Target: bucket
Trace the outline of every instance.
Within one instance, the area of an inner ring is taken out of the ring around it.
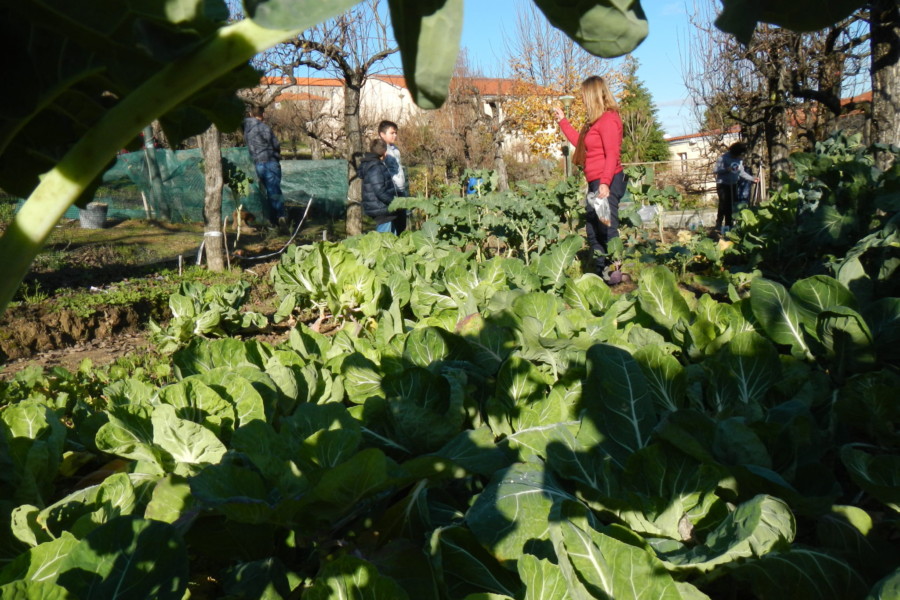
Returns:
[[[107,217],[108,205],[103,203],[90,202],[84,209],[80,209],[79,213],[80,227],[88,229],[101,229],[105,227],[106,217]]]

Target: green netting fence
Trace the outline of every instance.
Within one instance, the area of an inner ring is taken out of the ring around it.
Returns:
[[[203,220],[205,185],[201,154],[198,149],[173,151],[164,149],[154,149],[162,186],[161,193],[154,193],[147,159],[144,150],[117,155],[115,164],[104,173],[101,184],[94,196],[94,201],[106,203],[108,207],[107,217],[115,219],[152,218],[174,222],[197,222]],[[347,162],[343,160],[282,160],[282,186],[289,214],[303,210],[312,197],[315,212],[333,217],[344,214],[348,191]],[[237,194],[226,184],[223,195],[223,215],[228,215],[240,204],[261,222],[267,219],[264,191],[260,189],[253,164],[245,147],[223,149],[222,153],[225,170],[236,175],[235,179],[246,178],[247,185],[239,185]],[[73,206],[64,214],[65,218],[75,219],[79,218],[78,208]]]

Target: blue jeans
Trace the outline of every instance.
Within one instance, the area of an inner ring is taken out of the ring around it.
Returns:
[[[394,227],[394,221],[389,221],[376,225],[375,231],[381,233],[390,233],[397,234]]]
[[[597,274],[602,274],[603,270],[606,265],[607,245],[610,240],[619,236],[618,227],[619,223],[618,214],[619,201],[626,191],[625,177],[623,171],[615,174],[610,185],[610,194],[608,198],[611,211],[609,226],[600,222],[593,208],[589,206],[586,207],[586,234],[588,245],[593,253],[594,267]],[[600,183],[599,179],[589,182],[589,191],[598,191]]]
[[[269,218],[271,222],[276,223],[279,218],[286,216],[282,191],[281,186],[281,168],[278,160],[256,164],[256,171],[260,181],[262,182],[269,207]]]

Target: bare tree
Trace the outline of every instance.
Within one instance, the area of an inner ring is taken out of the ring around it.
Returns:
[[[502,173],[504,164],[500,148],[502,144],[499,128],[502,80],[488,79],[473,73],[468,63],[467,55],[464,50],[459,56],[455,73],[450,83],[447,100],[441,108],[416,114],[404,126],[403,140],[408,150],[405,155],[411,164],[421,164],[427,167],[429,180],[438,168],[444,184],[456,182],[465,168],[494,168]],[[490,113],[486,111],[486,105],[494,104]]]
[[[754,154],[775,173],[789,169],[788,156],[792,150],[807,147],[830,132],[838,116],[857,108],[841,101],[842,93],[859,73],[865,58],[865,38],[856,15],[820,32],[801,34],[770,25],[759,25],[750,44],[746,46],[712,26],[715,9],[713,1],[696,4],[692,21],[694,33],[690,46],[692,54],[685,67],[685,84],[692,93],[699,111],[698,120],[707,131],[729,132],[732,125],[740,124],[741,133],[755,150]]]
[[[507,58],[512,77],[518,83],[509,101],[504,104],[504,128],[527,140],[531,152],[541,156],[557,156],[563,139],[557,128],[551,108],[560,95],[573,95],[576,99],[570,114],[577,119],[583,116],[579,90],[582,81],[592,75],[604,76],[614,92],[621,88],[624,78],[618,63],[590,55],[562,32],[550,25],[534,3],[518,3],[514,32],[508,37],[504,34]]]
[[[871,79],[872,83],[873,99],[872,136],[874,142],[895,144],[900,142],[900,12],[896,0],[874,0],[870,6],[872,45]],[[892,160],[890,153],[883,153],[878,159],[881,167],[887,168]]]
[[[257,57],[257,64],[268,74],[279,75],[290,80],[301,67],[327,73],[341,81],[343,86],[343,121],[346,143],[343,152],[349,163],[348,177],[351,182],[347,210],[347,234],[353,235],[362,233],[361,187],[353,169],[354,157],[363,152],[363,127],[360,121],[361,91],[366,80],[375,73],[387,58],[399,50],[390,35],[388,23],[384,19],[379,0],[365,0],[350,10],[307,31],[295,38]],[[306,132],[315,137],[315,131]]]

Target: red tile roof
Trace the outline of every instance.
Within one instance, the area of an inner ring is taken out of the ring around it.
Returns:
[[[551,95],[557,93],[549,89],[512,79],[472,77],[474,78],[454,79],[450,85],[473,85],[482,95],[491,96],[506,96],[526,93]],[[260,84],[265,86],[292,85],[303,87],[342,87],[343,83],[340,79],[330,78],[299,77],[292,79],[287,77],[263,77]],[[404,76],[394,75],[375,75],[370,77],[404,89],[408,88]]]
[[[678,136],[668,137],[664,139],[668,142],[679,141],[718,135],[740,133],[740,125],[733,125],[723,132],[723,129],[717,129]]]
[[[281,93],[273,99],[277,102],[286,101],[293,101],[297,102],[308,101],[326,101],[329,99],[323,96],[322,96],[305,93]]]

